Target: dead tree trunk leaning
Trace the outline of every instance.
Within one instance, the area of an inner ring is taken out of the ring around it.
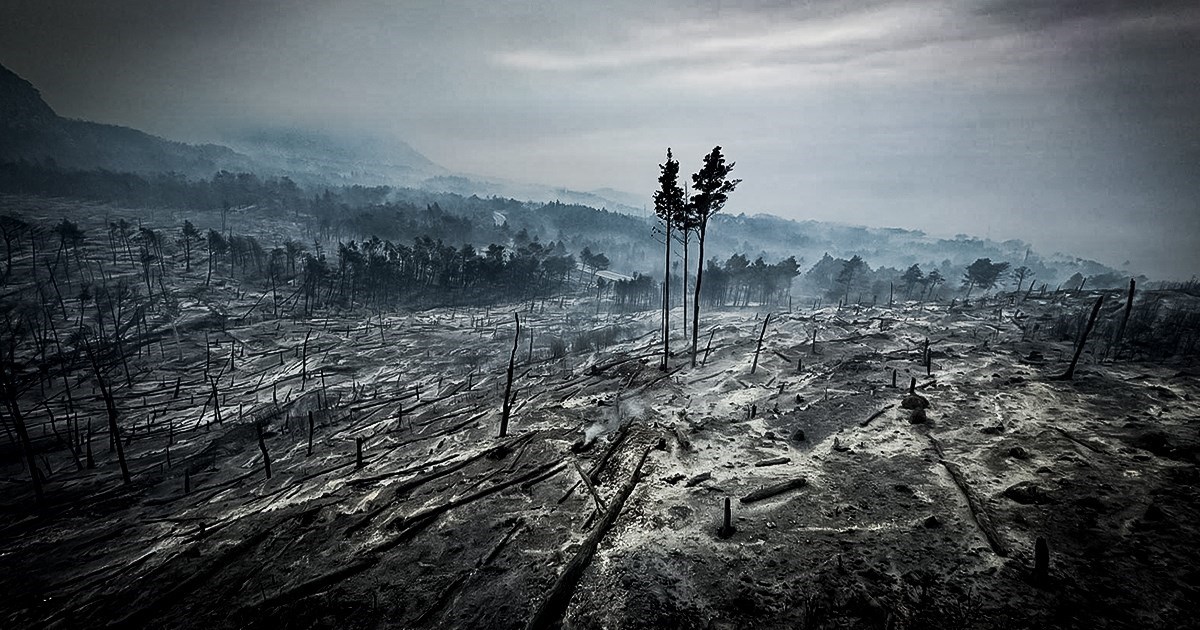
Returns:
[[[1088,337],[1093,329],[1105,296],[1101,295],[1096,302],[1093,307],[1088,320],[1077,345],[1071,362],[1067,370],[1062,374],[1055,377],[1054,380],[1071,380],[1079,359],[1086,344]]]
[[[97,359],[89,344],[87,349],[97,383],[100,388],[105,403],[109,424],[110,436],[114,445],[122,475],[123,482],[127,484],[131,483],[131,478],[125,457],[117,421],[118,413],[111,390],[103,375]]]
[[[1036,283],[1032,281],[1024,295],[1021,299],[1021,302],[1023,302],[1030,297],[1035,287]]]
[[[109,420],[109,425],[110,433],[113,437],[117,456],[122,475],[123,482],[127,484],[131,482],[131,478],[125,457],[124,451],[118,428],[117,422],[118,412],[110,389],[101,379],[99,382],[104,399]]]
[[[765,334],[771,315],[769,312],[765,319],[760,333],[752,366],[751,375],[755,373]]]
[[[708,355],[711,349],[712,340],[715,333],[715,328],[710,332],[710,336],[708,340],[703,360],[701,365],[706,365]]]
[[[1127,323],[1130,316],[1135,292],[1136,284],[1135,280],[1131,278],[1124,312],[1114,340],[1114,354],[1120,350],[1120,346]]]
[[[639,480],[643,466],[651,450],[649,447],[643,451],[634,468],[632,474],[617,494],[609,503],[608,508],[600,522],[582,543],[577,553],[568,563],[546,597],[538,607],[525,627],[528,630],[545,630],[559,625],[577,586],[603,538],[613,526]]]
[[[514,376],[515,360],[518,344],[520,332],[520,323],[519,314],[514,313],[514,317],[516,322],[516,330],[514,336],[513,346],[507,371],[507,379],[502,406],[502,413],[499,436],[503,438],[507,435],[508,425],[511,413],[512,402],[511,395],[512,385]]]

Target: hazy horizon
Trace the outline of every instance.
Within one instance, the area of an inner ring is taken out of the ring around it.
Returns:
[[[609,187],[641,195],[649,206],[659,163],[670,145],[689,173],[713,145],[721,144],[743,181],[727,211],[924,230],[937,236],[964,233],[1001,240],[1019,238],[1046,252],[1061,251],[1160,277],[1188,278],[1200,267],[1200,181],[1195,172],[1200,150],[1198,56],[1189,48],[1200,35],[1200,8],[1181,1],[1121,2],[998,0],[975,2],[873,0],[839,4],[693,1],[661,4],[556,2],[457,2],[399,6],[384,2],[274,2],[158,3],[137,0],[96,5],[15,1],[0,8],[0,62],[32,82],[60,115],[128,126],[187,141],[222,141],[248,128],[285,126],[380,133],[403,140],[435,162],[454,171],[583,190]]]

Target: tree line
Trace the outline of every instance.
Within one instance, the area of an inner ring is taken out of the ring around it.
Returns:
[[[1021,265],[1013,268],[1011,263],[980,258],[963,268],[956,268],[946,261],[925,271],[920,264],[914,264],[903,270],[887,267],[872,268],[859,254],[847,258],[836,258],[827,254],[804,273],[803,277],[809,291],[831,301],[836,301],[844,304],[893,300],[938,300],[947,289],[951,296],[969,299],[977,289],[984,291],[1009,288],[1016,292],[1032,289],[1036,283],[1036,274],[1029,266]],[[957,286],[952,282],[958,277]]]

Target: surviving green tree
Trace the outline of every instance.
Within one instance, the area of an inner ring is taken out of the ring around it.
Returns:
[[[988,258],[979,258],[966,268],[963,283],[967,288],[966,298],[969,298],[972,289],[977,286],[985,290],[993,288],[1000,277],[1009,267],[1009,263],[1003,262],[994,263]]]
[[[730,194],[740,182],[740,179],[729,179],[729,175],[735,165],[734,161],[727,164],[719,146],[716,146],[705,158],[700,171],[692,175],[692,183],[695,193],[691,198],[692,222],[696,227],[698,250],[696,284],[693,302],[691,361],[693,368],[696,363],[699,329],[700,294],[703,279],[704,251],[709,219],[723,208]]]
[[[852,258],[845,262],[837,278],[837,282],[844,287],[844,295],[843,302],[849,304],[849,299],[850,291],[855,279],[860,276],[862,272],[866,270],[866,262],[859,256],[855,254]]]
[[[935,294],[938,287],[945,282],[945,279],[937,269],[932,269],[921,283],[926,287],[924,291],[927,296],[932,296],[936,301],[936,296]]]
[[[913,264],[907,269],[901,277],[904,283],[905,289],[905,298],[907,299],[916,285],[922,283],[925,277],[918,264]]]

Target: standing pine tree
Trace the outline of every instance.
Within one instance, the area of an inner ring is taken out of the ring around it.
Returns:
[[[979,258],[967,267],[964,275],[963,286],[967,288],[966,299],[969,299],[972,289],[977,286],[985,290],[993,288],[1000,277],[1009,267],[1009,263],[1004,262],[992,263],[990,258]]]
[[[926,288],[923,294],[922,299],[927,295],[928,296],[936,301],[936,296],[935,292],[940,285],[945,282],[945,278],[943,276],[937,269],[933,269],[928,274],[922,283]]]
[[[693,301],[691,364],[695,367],[698,341],[698,324],[704,261],[704,250],[707,227],[710,218],[722,209],[727,200],[729,193],[733,192],[741,180],[727,178],[736,164],[732,162],[726,164],[720,146],[716,146],[704,159],[703,165],[700,171],[692,175],[692,182],[695,193],[691,196],[692,223],[695,227],[698,245],[696,284]]]
[[[912,264],[901,277],[904,283],[905,289],[905,299],[908,299],[914,287],[918,284],[923,283],[925,277],[918,264]]]
[[[849,297],[851,288],[854,284],[854,280],[860,276],[860,272],[866,271],[866,263],[860,256],[855,255],[843,264],[843,268],[839,273],[836,281],[844,286],[844,293],[843,304],[849,304]]]
[[[673,159],[672,152],[668,147],[666,163],[660,165],[659,190],[654,194],[655,213],[664,222],[665,236],[665,253],[662,316],[663,348],[662,369],[666,370],[669,353],[670,276],[671,246],[673,226],[684,206],[684,193],[678,184],[679,162]]]

